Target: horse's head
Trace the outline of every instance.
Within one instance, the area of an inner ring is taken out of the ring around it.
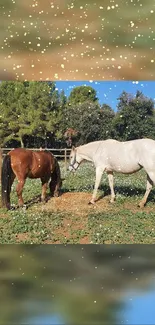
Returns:
[[[78,150],[74,147],[73,146],[70,154],[70,160],[69,171],[71,171],[75,172],[79,166],[81,162],[83,159],[79,154],[77,151]]]
[[[57,197],[61,195],[61,192],[62,184],[65,179],[66,178],[60,178],[58,182],[57,183],[52,180],[51,180],[49,184],[50,192],[51,196]]]

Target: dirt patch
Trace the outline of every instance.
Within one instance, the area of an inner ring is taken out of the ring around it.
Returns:
[[[78,192],[69,192],[63,194],[59,197],[49,199],[49,201],[45,204],[39,203],[35,204],[35,210],[51,212],[64,212],[64,214],[70,214],[81,217],[86,218],[92,212],[99,213],[105,211],[114,211],[119,212],[120,208],[125,210],[129,210],[134,213],[140,212],[141,211],[145,211],[146,213],[153,212],[155,208],[155,205],[151,206],[147,205],[142,209],[138,207],[137,201],[133,202],[129,202],[127,199],[123,202],[118,205],[117,204],[118,199],[116,197],[116,201],[112,205],[110,202],[110,194],[104,197],[102,196],[98,198],[95,205],[90,205],[88,204],[92,196],[92,193]],[[1,218],[8,216],[4,212],[0,214]],[[66,224],[71,222],[71,220],[65,219]],[[31,207],[33,210],[33,205]],[[79,226],[80,228],[80,223]]]
[[[146,213],[154,212],[155,206],[151,206],[151,207],[147,205],[143,208],[138,207],[136,200],[134,204],[131,202],[132,203],[126,202],[124,202],[122,206],[123,209],[125,210],[129,210],[134,213],[136,213],[144,211]]]
[[[20,233],[16,234],[16,236],[17,242],[21,242],[29,239],[29,233]]]
[[[91,195],[88,193],[79,193],[65,193],[61,196],[57,198],[52,198],[42,207],[42,211],[52,212],[63,213],[62,225],[57,226],[54,230],[54,243],[58,244],[63,242],[67,243],[71,242],[72,243],[89,244],[90,242],[88,231],[88,213],[91,207],[88,205]],[[44,242],[47,244],[52,244],[53,242],[52,237]],[[39,204],[37,209],[40,209]]]
[[[57,198],[52,198],[44,205],[43,210],[48,211],[58,212],[62,212],[70,214],[75,214],[73,215],[78,216],[87,217],[89,213],[94,212],[98,213],[104,211],[110,211],[114,210],[119,212],[120,208],[120,203],[118,207],[117,204],[117,198],[116,201],[112,205],[110,202],[110,195],[103,197],[99,197],[95,205],[90,205],[88,204],[92,196],[92,193],[77,192],[71,193],[65,193],[61,196]],[[154,211],[154,207],[149,207],[151,206],[146,205],[143,209],[139,208],[136,201],[134,203],[132,202],[125,201],[121,203],[121,208],[126,210],[130,210],[131,212],[136,213],[141,211],[145,211],[147,213],[152,212]],[[69,222],[66,218],[66,223]],[[80,223],[79,226],[80,228]]]
[[[0,211],[0,218],[6,218],[7,217],[6,213],[4,214],[3,212],[2,215]]]
[[[84,236],[86,237],[81,238],[79,242],[81,244],[90,244],[90,241],[89,236]]]
[[[88,204],[90,200],[92,195],[91,193],[78,192],[70,193],[65,193],[61,196],[57,198],[52,198],[44,205],[43,210],[48,211],[52,211],[56,212],[56,211],[69,213],[81,216],[86,216],[92,211],[94,211],[99,212],[100,210],[107,209],[111,206],[109,202],[110,197],[106,197],[98,200],[95,205],[90,205]]]

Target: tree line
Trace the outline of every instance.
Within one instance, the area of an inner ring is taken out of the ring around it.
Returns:
[[[43,82],[37,81],[31,82],[27,81],[23,82],[17,81],[2,81],[0,84],[0,147],[54,147],[61,148],[74,145],[81,145],[90,141],[101,140],[112,138],[125,141],[145,137],[149,137],[155,139],[155,116],[154,103],[152,99],[147,97],[137,89],[136,95],[129,94],[123,90],[118,99],[118,103],[116,112],[108,105],[104,103],[100,105],[97,96],[96,90],[89,86],[83,86],[75,87],[67,98],[64,91],[58,92],[54,82]]]

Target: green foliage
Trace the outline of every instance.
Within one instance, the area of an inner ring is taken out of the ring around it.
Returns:
[[[1,132],[0,136],[1,140],[1,145],[11,139],[17,139],[17,140],[21,139],[22,135],[22,130],[27,128],[28,131],[29,127],[27,117],[27,87],[24,83],[20,82],[9,82],[3,81],[0,85],[0,128]]]
[[[112,137],[112,131],[113,133],[112,124],[113,120],[115,116],[115,114],[111,107],[109,105],[103,104],[101,107],[101,113],[100,111],[101,116],[100,131],[100,140],[104,140]]]
[[[136,96],[123,91],[119,98],[116,114],[109,105],[105,104],[99,105],[95,90],[89,86],[85,86],[75,87],[71,92],[69,97],[67,98],[63,90],[59,94],[54,82],[44,82],[36,81],[34,82],[4,81],[0,83],[0,146],[28,146],[32,147],[39,146],[57,146],[61,147],[74,144],[79,145],[92,141],[110,138],[115,138],[121,140],[128,140],[145,137],[149,137],[155,139],[155,121],[154,104],[152,99],[145,97],[142,92],[137,91]],[[72,129],[72,133],[69,138],[65,136],[67,129]]]
[[[78,86],[80,87],[76,87],[72,90],[68,99],[68,101],[70,105],[74,105],[82,103],[86,101],[95,102],[99,99],[96,96],[96,92],[92,87],[88,86]]]
[[[63,89],[60,93],[60,100],[59,98],[60,102],[60,106],[63,110],[66,106],[67,102],[67,98]]]
[[[49,120],[50,116],[50,110],[51,106],[50,99],[49,93],[50,95],[50,88],[48,84],[44,82],[30,82],[29,87],[29,96],[28,101],[29,105],[28,114],[28,119],[30,123],[30,127],[29,129],[31,134],[44,137],[46,136],[46,125]]]
[[[1,141],[0,145],[2,146],[10,140],[15,139],[20,141],[22,148],[24,145],[24,140],[27,136],[40,137],[45,140],[49,131],[50,134],[55,134],[57,131],[57,126],[61,116],[60,111],[59,99],[59,95],[55,88],[55,84],[52,82],[2,82],[0,85],[0,135]]]
[[[152,99],[145,97],[141,92],[137,91],[135,98],[124,91],[119,98],[118,111],[113,121],[113,136],[118,139],[126,141],[129,140],[146,137],[155,138],[155,125],[154,104]]]
[[[111,122],[114,116],[114,113],[111,108],[107,105],[100,106],[97,102],[90,102],[86,101],[80,104],[73,106],[66,107],[63,118],[64,124],[63,123],[64,131],[68,128],[71,128],[77,131],[77,136],[73,140],[76,145],[81,145],[93,141],[110,138],[111,134]]]

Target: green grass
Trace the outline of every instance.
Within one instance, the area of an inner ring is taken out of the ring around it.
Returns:
[[[17,211],[11,211],[7,212],[6,216],[1,218],[0,223],[0,244],[11,243],[39,244],[46,243],[68,243],[72,244],[79,243],[81,239],[88,235],[87,225],[82,229],[75,228],[75,224],[79,225],[79,218],[71,214],[67,215],[65,213],[57,212],[58,213],[43,211],[38,211],[38,206],[35,212],[35,207],[25,211],[25,212],[21,209]],[[69,224],[64,227],[64,222],[67,218]],[[74,220],[73,227],[69,226]],[[1,209],[4,215],[6,211]]]
[[[24,200],[28,205],[28,210],[18,209],[11,211],[0,208],[0,243],[35,243],[39,244],[46,243],[136,243],[155,243],[155,203],[154,199],[155,195],[155,190],[152,190],[146,207],[142,210],[137,208],[138,203],[144,195],[146,182],[146,176],[144,170],[129,176],[119,174],[115,175],[115,181],[116,201],[113,205],[109,203],[109,196],[110,192],[106,175],[103,176],[99,191],[97,196],[104,196],[97,202],[95,206],[88,206],[86,200],[81,202],[78,214],[71,211],[67,211],[67,209],[54,211],[52,207],[52,200],[51,203],[51,210],[46,210],[40,202],[37,202],[41,192],[41,185],[40,180],[31,180],[27,179],[23,193]],[[90,193],[90,198],[93,189],[95,177],[95,168],[90,164],[83,164],[75,174],[70,173],[65,171],[63,163],[60,163],[61,167],[62,177],[66,177],[62,189],[62,197],[67,193],[84,192],[83,200],[86,193]],[[16,183],[14,183],[11,195],[11,203],[17,206],[17,198],[15,189]],[[72,198],[70,203],[72,206]]]
[[[141,212],[133,213],[126,209],[127,210],[121,210],[118,214],[114,212],[104,213],[91,214],[89,217],[89,227],[91,234],[91,243],[102,244],[106,243],[111,244],[118,243],[116,244],[122,243],[126,244],[139,243],[150,243],[150,244],[155,242],[155,226],[154,228],[155,220],[155,212],[151,213]]]

